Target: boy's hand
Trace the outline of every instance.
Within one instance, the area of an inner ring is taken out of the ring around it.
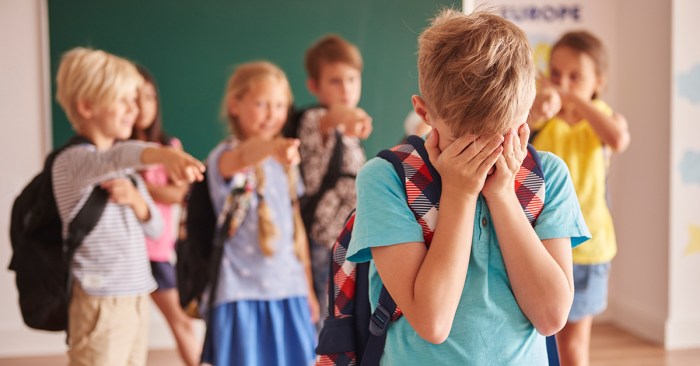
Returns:
[[[502,153],[498,158],[493,173],[489,175],[483,188],[484,197],[488,200],[515,194],[515,178],[521,167],[523,161],[527,154],[527,149],[530,130],[527,123],[523,123],[518,129],[517,133],[513,128],[506,134]]]
[[[108,192],[110,196],[110,200],[117,204],[127,205],[131,205],[138,200],[142,198],[133,183],[128,178],[118,178],[101,183],[100,186]]]
[[[188,184],[197,181],[203,180],[203,172],[205,171],[205,167],[203,163],[183,151],[169,147],[160,147],[158,153],[158,162],[162,164],[171,180],[176,184]]]
[[[361,108],[357,107],[353,108],[338,104],[329,107],[327,114],[321,119],[321,128],[323,132],[333,128],[338,129],[343,135],[364,139],[368,138],[372,131],[372,118]]]
[[[104,182],[100,186],[108,192],[111,201],[117,204],[131,206],[139,220],[143,221],[147,221],[150,216],[148,207],[144,199],[132,182],[132,181],[126,178],[119,178]]]
[[[273,140],[272,145],[273,147],[272,156],[277,160],[284,165],[295,165],[299,164],[300,160],[299,148],[300,142],[298,139],[288,138],[284,138],[280,137]]]
[[[503,150],[502,144],[504,137],[500,135],[485,136],[477,137],[473,135],[462,136],[450,144],[446,149],[441,151],[439,147],[439,136],[437,130],[433,129],[426,141],[425,146],[431,162],[442,178],[443,192],[449,192],[466,197],[471,196],[476,197],[482,190],[487,174],[497,161]]]

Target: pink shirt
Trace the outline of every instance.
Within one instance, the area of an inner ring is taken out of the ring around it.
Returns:
[[[163,222],[163,228],[162,233],[157,239],[146,238],[148,256],[151,261],[164,262],[170,261],[174,248],[176,237],[176,232],[175,228],[176,222],[174,215],[173,204],[165,204],[156,201],[156,205],[160,212]],[[148,185],[159,186],[164,186],[168,185],[169,181],[166,171],[162,165],[153,165],[142,172],[143,179]],[[172,138],[170,145],[177,148],[181,148],[181,143],[177,138]]]

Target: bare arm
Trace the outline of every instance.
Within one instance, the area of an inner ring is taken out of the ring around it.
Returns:
[[[314,285],[312,270],[311,265],[311,260],[309,250],[309,244],[305,241],[304,245],[301,246],[301,261],[304,267],[307,279],[307,282],[309,290],[308,301],[310,309],[311,315],[311,321],[314,323],[318,322],[320,315],[320,311],[319,302],[315,292]],[[293,209],[299,210],[298,204],[295,204]],[[303,235],[306,237],[306,233],[304,231]]]
[[[299,144],[299,140],[279,137],[273,140],[265,140],[254,138],[247,139],[234,148],[223,152],[218,162],[221,175],[226,179],[231,177],[236,173],[248,167],[253,166],[268,157],[273,156],[279,160],[282,164],[296,164],[299,160],[299,154],[298,150]]]
[[[336,128],[345,135],[364,139],[368,138],[372,131],[372,119],[363,109],[358,107],[352,108],[341,105],[334,105],[329,107],[327,112],[319,121],[319,128],[323,135],[326,139],[333,135],[331,132]]]
[[[170,147],[148,147],[142,151],[140,158],[142,163],[147,165],[152,164],[162,164],[171,179],[178,184],[185,183],[190,183],[196,180],[200,182],[203,178],[203,174],[205,167],[203,163],[181,150]]]
[[[465,283],[471,248],[476,201],[476,197],[469,197],[464,200],[451,199],[442,199],[436,229],[430,249],[426,248],[424,243],[408,243],[383,247],[372,247],[371,252],[380,277],[410,324],[424,340],[437,344],[442,343],[449,334]],[[445,191],[441,197],[446,197],[450,194]]]
[[[151,216],[149,206],[144,198],[130,180],[125,178],[118,178],[101,183],[101,187],[105,189],[109,193],[111,201],[117,204],[130,206],[139,221],[144,222],[150,220]]]
[[[494,173],[487,179],[483,192],[489,208],[508,274],[516,300],[523,312],[542,335],[553,335],[564,326],[573,300],[573,282],[570,238],[561,238],[541,241],[527,220],[513,188],[515,178],[527,153],[527,143],[529,136],[528,124],[522,124],[517,133],[513,129],[506,135],[503,155],[499,157]]]
[[[516,299],[523,312],[533,324],[538,332],[546,336],[554,334],[564,326],[573,300],[574,288],[573,284],[571,243],[569,238],[560,238],[540,241],[523,212],[514,192],[510,198],[491,200],[488,203],[510,282]]]
[[[179,185],[171,184],[164,186],[158,186],[147,184],[147,189],[153,200],[159,203],[168,204],[177,204],[182,202],[188,190],[188,185],[182,184]]]
[[[169,180],[166,186],[158,186],[150,184],[146,184],[147,190],[154,201],[165,204],[178,204],[182,202],[189,189],[189,185],[185,184],[177,184]],[[172,139],[170,146],[173,148],[184,152],[181,142],[177,139]]]
[[[502,151],[502,135],[478,139],[473,136],[465,136],[454,141],[442,152],[438,146],[438,131],[434,129],[425,145],[431,160],[441,175],[443,182],[440,205],[434,237],[429,251],[423,243],[408,243],[383,247],[373,247],[371,251],[375,264],[384,284],[411,325],[422,338],[431,343],[441,343],[448,337],[465,283],[471,248],[474,218],[477,199],[487,173]]]
[[[630,142],[630,137],[627,120],[621,114],[615,113],[611,116],[607,115],[594,106],[591,102],[582,99],[570,93],[567,97],[575,106],[576,110],[586,119],[604,144],[608,146],[615,152],[622,152],[626,150]]]

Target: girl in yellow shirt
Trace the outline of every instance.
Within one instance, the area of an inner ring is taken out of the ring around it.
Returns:
[[[550,151],[557,155],[567,163],[583,214],[592,235],[590,242],[573,249],[575,295],[567,324],[556,336],[562,365],[588,365],[591,327],[593,316],[602,312],[607,304],[607,288],[610,263],[616,253],[616,243],[613,224],[606,198],[606,180],[611,152],[623,152],[631,142],[627,122],[621,114],[613,112],[607,104],[598,98],[606,83],[607,73],[607,53],[602,43],[597,37],[586,31],[568,32],[552,46],[549,68],[549,79],[541,78],[541,86],[530,113],[530,125],[534,132],[532,142],[537,150]]]

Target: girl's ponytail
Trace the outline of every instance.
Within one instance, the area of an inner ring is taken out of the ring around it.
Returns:
[[[258,237],[262,253],[266,256],[270,256],[274,254],[275,249],[273,245],[273,241],[278,234],[277,229],[272,220],[271,211],[265,200],[264,193],[264,188],[266,183],[265,176],[262,164],[256,164],[255,169],[256,193],[258,197],[258,213],[259,237]],[[297,170],[287,166],[286,171],[288,179],[289,192],[291,201],[294,225],[294,252],[297,258],[304,263],[306,262],[308,257],[305,252],[308,250],[308,245],[305,227],[302,220],[296,188],[298,185],[299,176]]]
[[[270,256],[274,254],[275,249],[273,245],[274,238],[277,236],[277,229],[273,223],[270,209],[264,198],[265,176],[261,162],[255,166],[256,191],[258,198],[258,222],[259,228],[258,233],[258,237],[262,253],[266,256]]]

